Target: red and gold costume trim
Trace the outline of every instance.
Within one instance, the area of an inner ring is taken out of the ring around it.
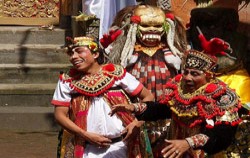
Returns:
[[[151,57],[157,52],[157,50],[163,49],[163,47],[160,43],[158,46],[152,47],[145,47],[139,44],[136,44],[135,47],[135,51],[138,52],[140,51],[146,54]]]
[[[166,83],[166,93],[164,97],[160,103],[165,103],[170,106],[171,109],[176,116],[174,117],[178,123],[191,128],[203,122],[207,123],[206,127],[212,129],[213,125],[220,124],[223,122],[230,124],[233,126],[239,124],[241,120],[236,113],[241,106],[238,96],[227,87],[226,84],[217,79],[216,79],[209,83],[201,87],[193,93],[184,94],[181,88],[181,81],[182,75],[177,75],[171,82]],[[215,119],[215,124],[208,123],[210,119]]]
[[[133,103],[135,110],[134,110],[136,115],[143,113],[146,109],[147,108],[145,103]]]
[[[196,134],[196,135],[186,138],[186,140],[193,149],[204,146],[208,140],[209,138],[209,137],[203,134]]]
[[[60,79],[66,82],[70,82],[70,86],[76,91],[87,96],[97,96],[103,93],[108,89],[111,88],[116,80],[121,79],[125,76],[126,72],[126,71],[122,66],[111,64],[107,64],[103,66],[102,66],[101,70],[96,74],[83,74],[79,73],[76,69],[72,69],[68,72],[70,73],[62,74],[60,77]]]

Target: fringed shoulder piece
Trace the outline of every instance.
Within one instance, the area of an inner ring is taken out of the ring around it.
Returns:
[[[102,69],[105,74],[111,77],[114,77],[116,80],[121,79],[125,76],[126,72],[126,71],[122,66],[113,64],[107,64],[103,66]]]

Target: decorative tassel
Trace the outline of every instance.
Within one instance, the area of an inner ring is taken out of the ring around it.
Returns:
[[[175,56],[177,55],[181,57],[182,55],[179,51],[174,45],[174,39],[175,31],[175,27],[174,22],[170,19],[167,18],[166,20],[169,24],[170,25],[167,35],[167,42],[170,49]]]

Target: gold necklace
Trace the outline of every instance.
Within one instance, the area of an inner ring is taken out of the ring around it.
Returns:
[[[157,45],[159,46],[151,47],[144,47],[139,44],[136,44],[135,47],[135,51],[141,51],[150,56],[151,58],[156,52],[156,51],[162,48],[161,44]]]

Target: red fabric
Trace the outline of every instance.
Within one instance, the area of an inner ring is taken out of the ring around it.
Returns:
[[[218,88],[217,85],[212,83],[212,84],[207,85],[206,89],[205,87],[205,92],[208,93],[212,93],[213,92]]]
[[[108,33],[110,34],[104,34],[103,36],[100,40],[101,45],[105,48],[106,48],[115,40],[116,40],[117,37],[121,34],[122,34],[122,30],[114,30],[116,31],[112,30]]]
[[[137,58],[139,59],[135,64],[130,67],[127,68],[127,71],[131,73],[134,76],[148,89],[149,89],[154,96],[156,100],[160,100],[161,97],[164,93],[166,85],[166,82],[172,77],[169,68],[164,59],[162,51],[158,51],[151,57],[147,55],[142,52],[138,52],[139,57]]]
[[[65,102],[56,100],[52,100],[51,103],[52,105],[57,106],[64,106],[69,107],[70,106],[70,102]]]
[[[136,16],[134,15],[132,16],[131,17],[131,21],[134,23],[138,24],[142,21],[141,20],[140,16]]]
[[[209,41],[207,40],[203,34],[200,34],[198,37],[201,43],[201,45],[206,54],[210,55],[215,58],[216,54],[226,55],[225,54],[227,53],[223,52],[229,48],[229,44],[222,40],[223,39],[218,38],[214,38]]]
[[[131,93],[131,96],[135,96],[136,95],[140,93],[138,92],[141,92],[143,88],[143,85],[140,83],[136,89]]]
[[[174,20],[174,14],[170,13],[168,13],[165,15],[167,19],[168,17],[169,19]]]

